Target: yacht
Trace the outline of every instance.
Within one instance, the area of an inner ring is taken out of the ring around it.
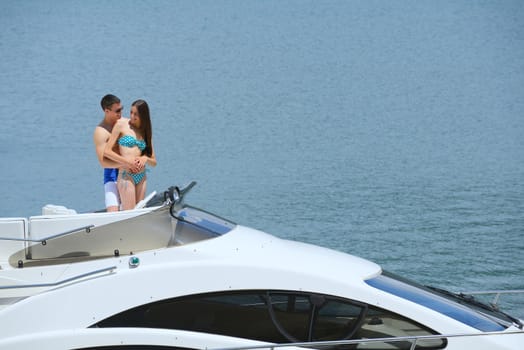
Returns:
[[[317,246],[283,239],[239,224],[188,204],[185,199],[195,182],[183,187],[172,187],[160,194],[151,196],[137,209],[113,213],[76,213],[65,210],[26,218],[0,218],[0,349],[79,350],[208,349],[312,348],[371,349],[521,349],[524,342],[523,321],[477,299],[472,296],[421,285],[383,270],[379,265],[358,257]]]

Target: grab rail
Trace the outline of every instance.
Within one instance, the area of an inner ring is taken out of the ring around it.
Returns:
[[[411,342],[410,350],[414,350],[416,348],[418,341],[429,340],[434,340],[448,338],[475,337],[484,336],[493,336],[516,335],[520,334],[524,335],[524,331],[501,331],[497,332],[469,333],[441,334],[432,335],[410,336],[388,337],[380,338],[373,338],[331,341],[307,342],[286,343],[265,345],[220,348],[210,348],[207,350],[245,350],[268,349],[272,350],[284,347],[306,347],[310,348],[315,347],[327,347],[343,345],[356,345],[374,343],[384,343]]]
[[[42,245],[46,245],[48,240],[56,238],[70,234],[76,232],[83,230],[85,230],[87,234],[88,233],[89,233],[91,229],[95,227],[95,225],[89,225],[85,226],[66,231],[58,234],[53,235],[40,239],[36,240],[36,239],[14,238],[4,237],[0,237],[0,240],[18,241],[27,242],[35,242],[42,243]]]
[[[113,266],[105,268],[85,273],[65,279],[60,281],[48,283],[32,284],[22,285],[18,285],[0,286],[0,290],[5,289],[29,288],[49,287],[53,287],[84,278],[94,275],[106,272],[111,272],[117,268],[116,266]]]
[[[491,304],[496,307],[498,306],[498,302],[502,294],[524,294],[524,289],[517,289],[515,290],[495,290],[479,291],[465,292],[461,292],[461,294],[466,295],[486,295],[495,294],[495,296]]]

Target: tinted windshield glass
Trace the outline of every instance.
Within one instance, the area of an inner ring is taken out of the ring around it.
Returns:
[[[474,310],[470,307],[459,303],[439,293],[434,292],[427,288],[419,285],[413,282],[398,278],[392,274],[386,272],[379,276],[365,281],[366,283],[373,287],[411,301],[429,308],[445,315],[458,321],[482,331],[503,331],[509,324],[500,320],[495,321],[491,318]]]
[[[184,222],[192,224],[217,235],[221,235],[227,233],[235,227],[234,223],[225,219],[204,211],[195,207],[185,206],[180,210],[176,212],[176,216]]]

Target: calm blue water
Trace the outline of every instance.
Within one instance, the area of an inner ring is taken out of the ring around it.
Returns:
[[[92,145],[92,129],[101,120],[100,97],[111,92],[122,98],[127,116],[131,101],[144,97],[151,107],[158,166],[148,174],[148,189],[163,190],[172,185],[198,180],[189,202],[244,224],[267,231],[278,236],[322,245],[368,258],[393,271],[422,282],[455,290],[524,289],[524,2],[520,1],[44,1],[0,1],[0,105],[3,185],[0,216],[27,216],[39,214],[42,206],[50,202],[85,211],[103,208],[101,174]],[[511,303],[514,312],[524,317],[524,308]]]

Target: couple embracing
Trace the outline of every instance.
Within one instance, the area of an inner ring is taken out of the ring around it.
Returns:
[[[104,170],[105,203],[107,211],[113,211],[133,209],[139,201],[145,197],[147,180],[146,165],[155,167],[157,163],[152,142],[152,131],[150,115],[148,104],[143,100],[138,100],[132,103],[129,119],[121,117],[123,108],[120,99],[114,95],[108,94],[101,99],[101,106],[104,112],[104,118],[96,127],[94,133],[94,141],[97,157]]]

